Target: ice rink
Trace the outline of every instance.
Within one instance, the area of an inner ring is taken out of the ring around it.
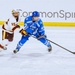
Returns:
[[[18,54],[13,54],[13,50],[14,50],[16,46],[18,41],[20,40],[21,36],[19,33],[15,32],[15,34],[14,41],[8,46],[8,50],[6,51],[1,51],[0,54],[0,75],[75,75],[75,55],[72,54],[60,48],[53,44],[52,45],[53,49],[52,53],[48,53],[47,48],[46,46],[45,46],[37,40],[31,37],[27,43],[21,48],[20,52],[16,53]],[[48,39],[49,39],[73,51],[75,51],[75,28],[67,27],[69,28],[63,27],[45,27],[46,33],[48,37]],[[1,40],[1,26],[0,28],[0,42]]]

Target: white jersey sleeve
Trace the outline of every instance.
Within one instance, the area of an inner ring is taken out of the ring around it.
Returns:
[[[16,19],[13,17],[9,19],[8,24],[5,23],[4,26],[6,30],[12,30],[17,24],[18,26],[18,24],[21,20],[20,16],[17,22]]]

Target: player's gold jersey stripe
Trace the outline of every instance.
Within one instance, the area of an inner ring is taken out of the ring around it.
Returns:
[[[44,22],[44,26],[53,26],[66,27],[75,27],[75,22]],[[24,22],[19,22],[19,25],[22,26],[24,25]],[[4,23],[4,21],[0,21],[0,25],[3,25]]]
[[[2,40],[4,40],[6,35],[6,32],[4,31],[2,31]]]

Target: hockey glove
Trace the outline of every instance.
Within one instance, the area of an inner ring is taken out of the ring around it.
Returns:
[[[26,31],[23,29],[22,28],[19,32],[24,36],[24,35],[28,35]]]

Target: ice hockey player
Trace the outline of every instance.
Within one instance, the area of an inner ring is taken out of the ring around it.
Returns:
[[[12,10],[12,17],[6,21],[4,25],[2,27],[2,41],[0,45],[0,49],[6,50],[7,49],[6,45],[7,47],[9,43],[13,41],[14,36],[14,32],[17,28],[21,28],[20,27],[18,24],[18,23],[20,20],[19,16],[19,12],[16,10]]]
[[[49,53],[52,49],[52,47],[50,43],[47,39],[47,35],[46,37],[45,32],[42,20],[39,18],[40,16],[39,12],[35,11],[34,11],[30,17],[29,15],[26,19],[25,17],[24,25],[24,29],[21,29],[20,32],[22,34],[22,38],[21,39],[17,45],[16,49],[12,52],[17,53],[25,43],[29,38],[31,36],[33,36],[41,42],[48,47],[48,49]]]

